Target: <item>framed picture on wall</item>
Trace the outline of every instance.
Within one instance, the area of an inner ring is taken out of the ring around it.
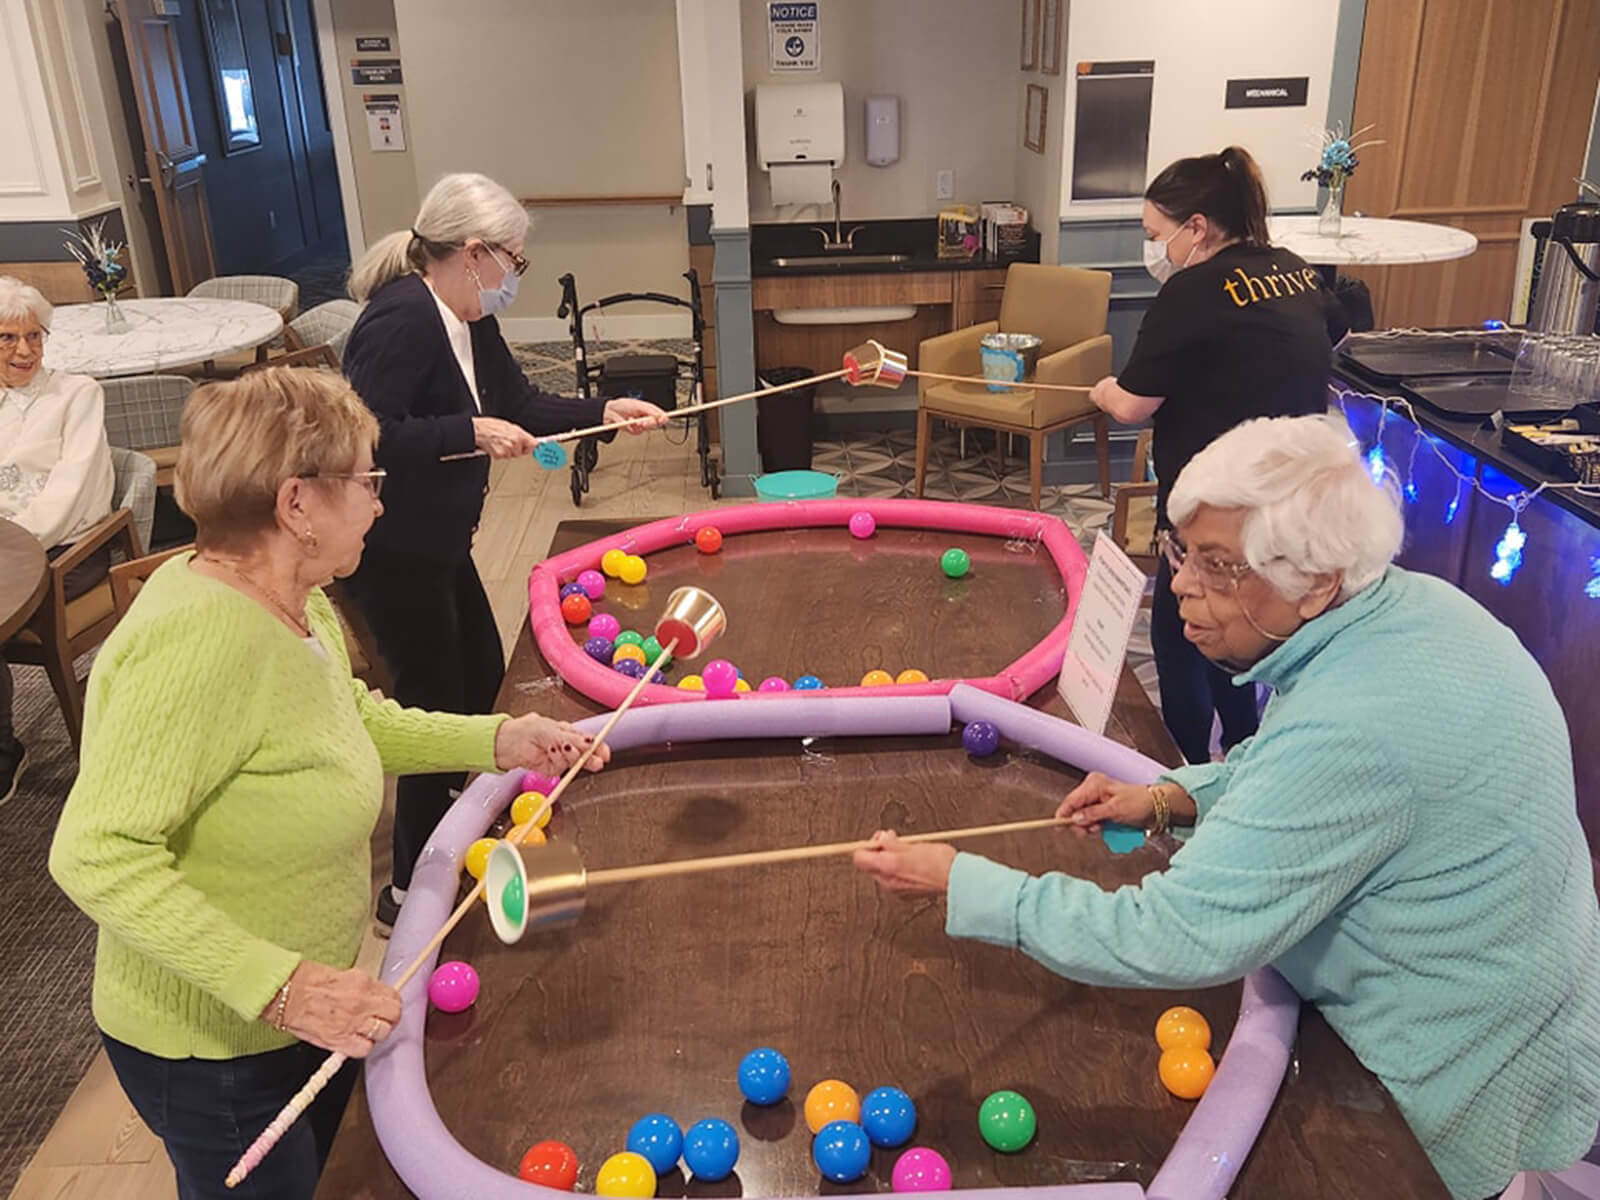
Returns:
[[[225,155],[260,147],[261,141],[257,121],[250,70],[236,0],[202,0],[201,9],[212,70],[212,79]]]
[[[1048,92],[1045,87],[1035,84],[1028,84],[1025,113],[1024,146],[1028,149],[1042,155],[1045,151],[1045,135],[1047,124]]]
[[[1039,60],[1040,30],[1040,0],[1021,0],[1021,48],[1020,61],[1021,69],[1027,71],[1037,70]]]
[[[1043,73],[1057,75],[1061,73],[1061,42],[1062,36],[1061,23],[1063,0],[1041,0],[1040,21],[1040,68]]]

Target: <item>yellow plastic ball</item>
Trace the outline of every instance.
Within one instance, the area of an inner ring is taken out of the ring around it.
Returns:
[[[741,677],[736,680],[734,688],[735,692],[751,692],[751,687],[747,680]]]
[[[653,1197],[657,1185],[656,1174],[649,1161],[641,1154],[625,1151],[611,1155],[601,1166],[595,1180],[595,1194],[599,1196],[641,1198]]]
[[[601,560],[601,570],[608,577],[616,578],[620,576],[622,564],[628,556],[625,551],[618,549],[612,549],[604,553]]]
[[[1215,1073],[1214,1063],[1207,1051],[1197,1048],[1180,1046],[1163,1052],[1158,1065],[1159,1078],[1168,1091],[1180,1099],[1197,1100],[1204,1094]]]
[[[683,677],[679,680],[677,687],[683,690],[698,691],[705,691],[703,678],[697,674],[691,674]]]
[[[1185,1006],[1176,1006],[1165,1011],[1159,1018],[1155,1028],[1155,1036],[1161,1050],[1165,1051],[1176,1048],[1208,1050],[1211,1043],[1212,1032],[1206,1019],[1195,1009]]]
[[[520,794],[513,802],[510,810],[513,824],[519,826],[528,824],[535,814],[545,802],[546,798],[542,792],[531,791]],[[536,824],[541,829],[548,825],[551,817],[551,810],[547,807]]]
[[[895,683],[903,685],[929,682],[929,676],[919,669],[909,668],[900,672],[895,678]]]
[[[647,664],[647,658],[641,646],[629,643],[624,643],[615,647],[612,657],[613,665],[625,660],[631,660],[642,664]]]
[[[647,572],[647,566],[645,561],[642,557],[629,555],[625,558],[619,569],[619,576],[623,583],[630,585],[638,584],[646,578]]]
[[[894,682],[893,678],[887,671],[880,669],[874,669],[867,672],[861,679],[861,686],[866,687],[884,686]]]
[[[859,1121],[861,1111],[860,1099],[856,1091],[843,1081],[832,1079],[817,1083],[808,1093],[804,1103],[804,1114],[807,1125],[813,1134],[819,1132],[823,1126],[833,1121]]]
[[[489,856],[498,841],[493,838],[483,838],[475,841],[469,846],[464,856],[464,866],[474,880],[482,880],[485,874]]]

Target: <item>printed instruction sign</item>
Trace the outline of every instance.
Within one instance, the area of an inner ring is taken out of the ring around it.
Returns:
[[[769,33],[772,71],[816,71],[820,69],[819,2],[782,2],[771,0],[769,4]]]
[[[1133,626],[1148,578],[1108,536],[1101,532],[1096,539],[1058,682],[1058,691],[1082,726],[1102,735],[1108,722]]]
[[[364,96],[363,103],[366,112],[370,149],[375,152],[397,152],[406,150],[405,138],[398,94]]]

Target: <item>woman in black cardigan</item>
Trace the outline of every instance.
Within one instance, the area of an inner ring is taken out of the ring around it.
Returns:
[[[528,262],[521,256],[529,221],[523,207],[504,187],[481,175],[456,174],[443,177],[426,196],[412,229],[385,237],[354,267],[351,294],[366,305],[345,347],[344,372],[381,424],[376,463],[387,470],[383,513],[370,532],[360,568],[344,585],[371,628],[394,679],[396,698],[402,705],[465,713],[489,713],[503,678],[504,654],[490,606],[470,554],[488,485],[490,459],[529,454],[538,436],[611,421],[635,419],[634,433],[666,422],[660,408],[635,398],[581,400],[543,393],[528,383],[501,334],[495,316],[509,307]],[[397,788],[392,884],[378,898],[378,924],[392,926],[418,855],[463,780],[458,774],[402,777]],[[444,463],[442,457],[476,450],[483,455]]]

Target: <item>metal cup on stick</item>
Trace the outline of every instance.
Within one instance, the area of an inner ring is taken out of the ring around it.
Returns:
[[[904,353],[886,348],[876,340],[868,341],[846,352],[842,359],[847,381],[854,385],[894,388],[904,381],[908,371],[908,356]]]

